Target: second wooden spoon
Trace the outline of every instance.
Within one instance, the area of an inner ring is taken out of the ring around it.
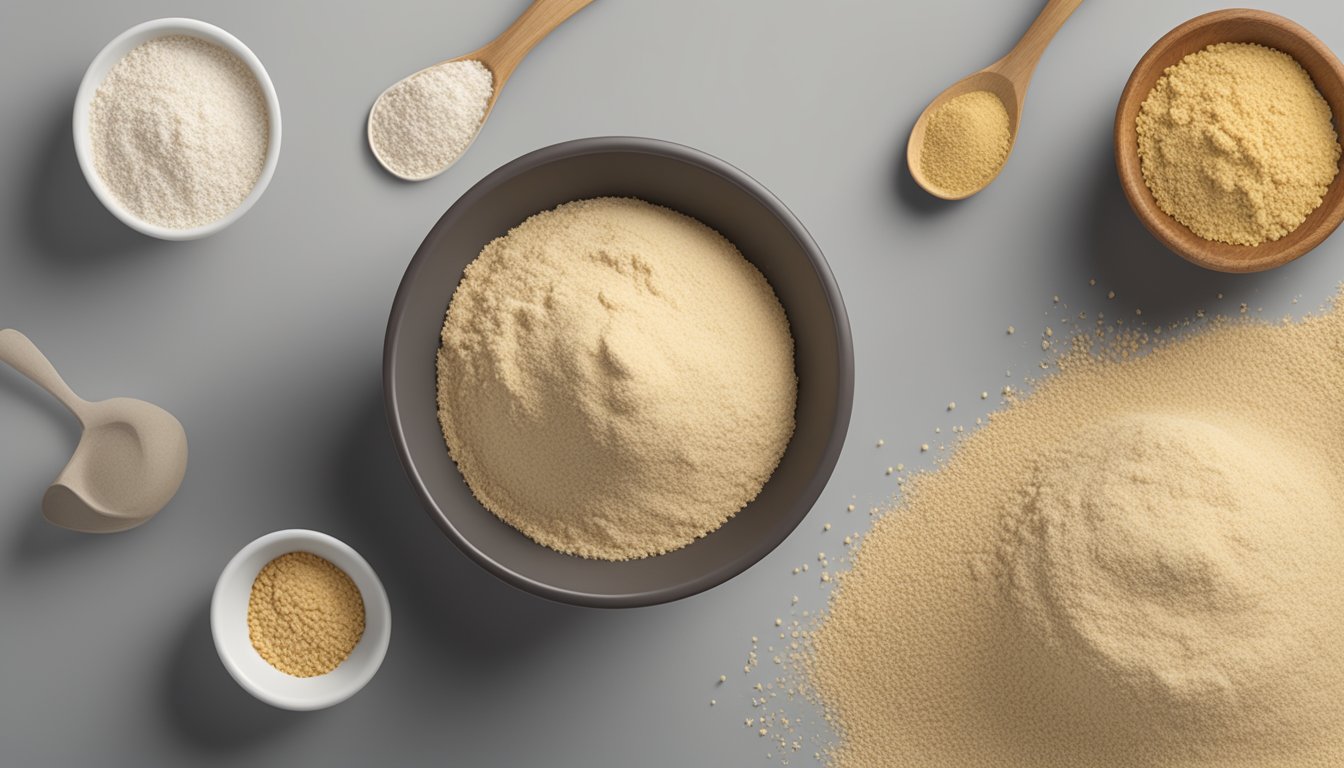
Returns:
[[[1049,0],[1022,38],[1006,55],[989,66],[953,84],[937,96],[924,110],[914,124],[907,146],[907,161],[910,172],[915,181],[930,194],[946,200],[964,199],[986,187],[998,176],[998,170],[977,189],[958,194],[949,193],[930,181],[923,172],[921,161],[925,129],[931,114],[951,99],[970,92],[987,91],[995,95],[1003,104],[1009,119],[1009,153],[1016,138],[1021,112],[1034,69],[1049,43],[1082,0]]]

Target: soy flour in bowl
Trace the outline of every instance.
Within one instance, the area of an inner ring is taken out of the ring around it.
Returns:
[[[691,217],[637,199],[599,198],[572,202],[534,216],[492,243],[468,266],[448,308],[438,355],[438,414],[448,449],[476,498],[494,514],[543,546],[587,558],[626,561],[676,550],[717,529],[757,495],[777,465],[793,433],[797,392],[792,339],[785,313],[767,281],[725,237]]]

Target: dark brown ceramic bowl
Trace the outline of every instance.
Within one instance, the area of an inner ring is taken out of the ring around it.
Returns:
[[[718,585],[747,569],[779,545],[807,514],[829,480],[847,432],[853,396],[853,358],[849,326],[841,296],[820,250],[790,211],[754,179],[721,160],[685,146],[643,138],[611,137],[576,140],[541,149],[512,161],[478,182],[442,216],[410,262],[393,304],[384,349],[384,392],[388,419],[402,463],[428,511],[452,541],[485,568],[514,585],[550,599],[589,606],[630,607],[676,600]],[[437,419],[435,362],[444,315],[465,268],[488,243],[531,215],[569,201],[597,196],[634,196],[693,216],[727,236],[767,278],[787,313],[795,343],[795,364],[799,381],[796,430],[780,464],[757,498],[718,530],[673,553],[632,561],[616,562],[583,559],[541,547],[494,516],[474,499],[445,446]]]

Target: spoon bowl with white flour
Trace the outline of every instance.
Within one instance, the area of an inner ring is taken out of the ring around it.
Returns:
[[[375,157],[390,174],[407,181],[424,181],[443,173],[465,153],[483,126],[509,77],[528,52],[545,36],[593,0],[536,0],[506,31],[486,45],[462,57],[447,60],[421,70],[391,85],[376,98],[367,121],[368,142]]]

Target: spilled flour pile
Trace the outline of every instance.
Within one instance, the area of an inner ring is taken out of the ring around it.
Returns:
[[[1344,766],[1344,510],[1344,314],[1337,310],[1290,325],[1227,320],[1132,359],[1104,359],[1080,348],[1062,358],[1059,371],[965,439],[938,471],[914,478],[897,508],[877,521],[839,582],[828,613],[813,634],[805,665],[810,684],[841,736],[830,762],[845,768],[888,766],[1089,766]]]

